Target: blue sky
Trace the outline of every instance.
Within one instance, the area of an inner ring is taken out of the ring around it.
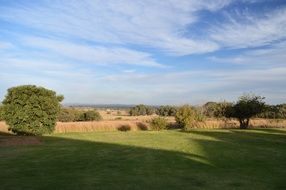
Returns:
[[[72,0],[68,1],[54,0],[0,0],[0,97],[4,97],[8,88],[13,86],[25,84],[36,84],[56,91],[65,96],[65,103],[122,104],[201,104],[207,101],[220,101],[224,100],[233,101],[243,93],[252,92],[266,97],[268,103],[276,104],[286,102],[286,0],[280,0],[168,0],[164,1],[144,0]]]

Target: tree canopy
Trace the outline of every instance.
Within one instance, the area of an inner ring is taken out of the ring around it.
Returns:
[[[226,116],[229,117],[233,117],[238,119],[240,123],[240,128],[245,129],[249,127],[249,123],[250,119],[251,118],[263,112],[265,107],[264,97],[253,95],[248,94],[240,97],[239,98],[237,102],[232,106],[229,107],[227,113],[226,111]]]
[[[19,135],[41,135],[47,133],[51,133],[54,129],[56,123],[57,115],[59,112],[61,107],[60,103],[63,99],[63,96],[58,96],[54,91],[46,89],[42,87],[38,87],[34,85],[23,85],[8,89],[8,93],[3,101],[3,118],[9,126],[9,130]]]

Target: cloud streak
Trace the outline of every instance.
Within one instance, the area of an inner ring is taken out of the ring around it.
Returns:
[[[105,65],[112,64],[126,64],[143,66],[156,67],[164,67],[164,66],[156,62],[149,53],[142,52],[119,47],[109,47],[85,45],[69,42],[61,40],[55,40],[43,38],[35,37],[28,37],[24,38],[23,42],[34,48],[41,49],[67,57],[72,59],[90,63]]]
[[[262,94],[267,93],[272,102],[286,101],[281,95],[285,93],[286,77],[285,63],[286,57],[286,5],[279,4],[274,6],[275,2],[246,0],[237,1],[231,0],[170,0],[162,1],[144,0],[140,1],[130,0],[59,1],[61,0],[29,2],[17,0],[9,3],[1,3],[0,8],[0,94],[4,95],[6,88],[16,85],[30,83],[46,86],[66,95],[66,103],[138,103],[161,104],[202,103],[209,100],[227,99],[232,100],[243,92],[253,91]],[[252,9],[257,5],[261,6],[266,3],[262,9]]]

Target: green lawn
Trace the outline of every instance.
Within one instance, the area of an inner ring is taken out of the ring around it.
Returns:
[[[248,189],[286,189],[286,130],[270,129],[261,129],[259,130],[194,130],[189,133],[173,131],[152,132],[148,131],[140,132],[104,132],[59,134],[42,137],[42,144],[34,145],[0,147],[0,189],[30,189],[47,189],[52,190],[61,189],[108,189],[112,190],[161,189],[165,190],[170,189]],[[1,135],[0,138],[8,138]]]

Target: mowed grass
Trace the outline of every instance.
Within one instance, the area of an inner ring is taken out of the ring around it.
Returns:
[[[11,146],[0,147],[0,189],[83,189],[117,190],[157,189],[239,189],[286,189],[286,129],[230,130],[224,130],[193,130],[188,133],[177,131],[167,131],[153,132],[149,131],[125,132],[104,132],[57,134],[50,136],[41,137],[42,144],[33,145]],[[1,135],[0,138],[8,138]]]

